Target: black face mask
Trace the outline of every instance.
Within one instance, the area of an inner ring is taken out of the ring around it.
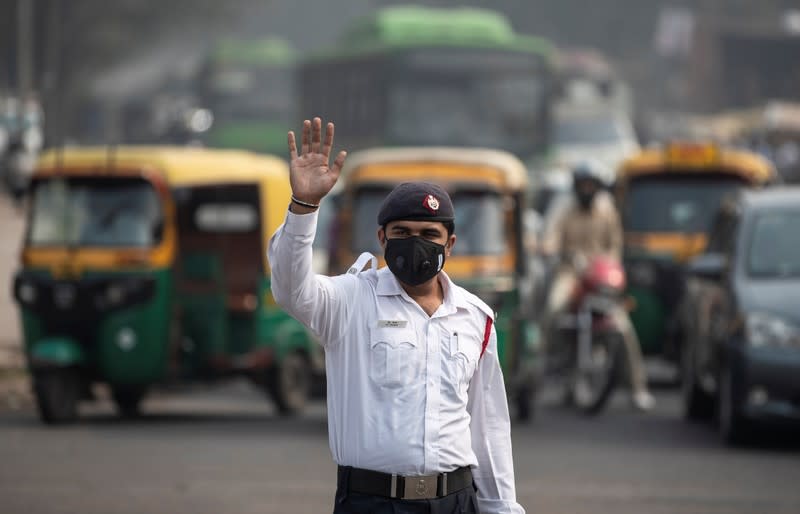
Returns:
[[[584,210],[590,210],[592,206],[596,193],[595,190],[591,192],[577,192],[576,195],[578,202],[579,206]]]
[[[426,282],[436,276],[442,268],[445,260],[445,246],[438,244],[417,236],[412,237],[387,239],[385,254],[385,259],[390,270],[399,281],[412,286],[416,286]]]

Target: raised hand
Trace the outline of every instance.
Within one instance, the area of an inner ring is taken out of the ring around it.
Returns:
[[[292,130],[288,134],[288,143],[290,154],[290,182],[294,197],[302,202],[316,205],[334,186],[339,176],[346,157],[346,151],[339,152],[331,166],[329,166],[330,153],[332,148],[334,136],[334,123],[327,123],[324,144],[321,139],[322,123],[320,117],[315,117],[313,121],[305,120],[303,126],[301,152],[298,156],[295,134]]]

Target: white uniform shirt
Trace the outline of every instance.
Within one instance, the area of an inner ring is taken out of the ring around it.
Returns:
[[[329,443],[336,464],[405,475],[424,475],[451,471],[462,466],[471,466],[478,491],[479,506],[482,513],[525,513],[516,501],[508,408],[503,379],[497,355],[497,339],[493,326],[485,353],[481,356],[487,317],[493,313],[480,299],[451,282],[444,272],[439,275],[444,291],[444,302],[430,318],[406,293],[388,268],[330,277],[312,273],[312,246],[318,214],[297,215],[289,212],[285,222],[270,240],[268,255],[272,271],[272,292],[276,301],[317,336],[325,349],[326,360]]]

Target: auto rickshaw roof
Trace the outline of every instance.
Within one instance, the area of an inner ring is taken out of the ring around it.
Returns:
[[[94,175],[113,176],[115,170],[138,171],[151,170],[161,175],[171,188],[229,183],[260,182],[276,179],[286,180],[288,176],[288,167],[285,161],[277,157],[238,150],[228,150],[182,147],[158,146],[122,146],[118,147],[79,147],[47,150],[39,159],[35,176],[39,178],[62,175],[71,176],[90,176]]]
[[[352,173],[363,166],[370,165],[414,163],[431,163],[494,168],[498,170],[505,188],[516,191],[525,189],[528,182],[528,177],[525,165],[514,155],[501,150],[477,148],[439,147],[387,147],[359,151],[349,155],[346,161],[338,184],[339,188],[343,187]]]
[[[735,174],[752,183],[766,183],[776,180],[777,174],[772,164],[766,159],[754,152],[743,150],[726,148],[714,144],[693,142],[691,143],[674,143],[659,147],[646,149],[624,161],[618,172],[618,180],[625,181],[635,177],[665,173],[670,174],[694,174],[708,172],[717,172]]]

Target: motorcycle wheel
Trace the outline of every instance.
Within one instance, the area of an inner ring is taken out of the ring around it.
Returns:
[[[614,334],[610,334],[595,337],[592,342],[592,347],[590,361],[583,369],[577,369],[572,383],[572,401],[579,410],[588,415],[595,415],[602,411],[609,399],[618,381],[622,359],[622,345],[621,336]]]
[[[698,382],[697,372],[693,346],[687,346],[682,353],[681,390],[684,409],[684,417],[690,421],[702,421],[710,419],[713,415],[715,406],[713,398],[704,391],[703,391]]]

